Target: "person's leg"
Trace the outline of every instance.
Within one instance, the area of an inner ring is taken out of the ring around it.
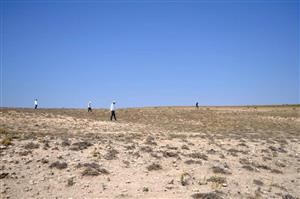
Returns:
[[[118,120],[116,118],[116,114],[114,110],[114,115],[113,113],[115,121]]]
[[[110,121],[111,120],[112,122],[113,115],[113,111],[111,111]]]
[[[37,109],[37,105],[35,105],[35,109]]]

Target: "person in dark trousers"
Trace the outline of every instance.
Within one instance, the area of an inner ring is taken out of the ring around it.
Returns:
[[[92,112],[91,101],[89,101],[88,104],[88,112]]]
[[[197,101],[196,104],[196,108],[199,109],[199,105]]]
[[[115,106],[116,102],[114,101],[113,101],[110,107],[111,115],[110,119],[112,122],[113,117],[115,121],[117,120],[116,118],[116,114],[115,110],[116,112],[116,107]]]
[[[37,109],[38,107],[38,100],[36,98],[34,101],[34,109]]]

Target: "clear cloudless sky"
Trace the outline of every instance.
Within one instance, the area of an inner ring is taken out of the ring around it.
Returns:
[[[90,99],[95,107],[109,107],[111,101],[116,99],[119,107],[125,107],[171,105],[193,105],[197,101],[202,105],[295,104],[299,102],[299,1],[187,1],[41,1],[1,1],[1,20],[1,107],[33,107],[34,98],[38,98],[40,107],[86,107]]]

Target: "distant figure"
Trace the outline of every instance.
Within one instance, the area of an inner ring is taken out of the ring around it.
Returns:
[[[196,103],[196,107],[198,110],[199,106],[198,102],[196,102]]]
[[[36,98],[34,101],[34,105],[35,105],[34,109],[37,109],[38,107],[38,100]]]
[[[110,107],[111,114],[110,121],[111,119],[111,122],[114,117],[115,121],[117,120],[116,117],[116,112],[115,114],[116,109],[115,105],[116,103],[117,102],[113,101]]]
[[[89,101],[88,104],[88,112],[92,112],[91,101]]]

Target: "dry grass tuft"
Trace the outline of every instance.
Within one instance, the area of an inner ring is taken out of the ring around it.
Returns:
[[[181,174],[180,178],[180,182],[182,186],[184,186],[189,185],[190,181],[191,181],[192,177],[189,173],[185,172]]]
[[[227,181],[225,177],[215,176],[213,176],[208,179],[206,180],[209,182],[213,182],[221,184],[228,182]]]
[[[12,145],[12,138],[10,137],[6,137],[2,139],[0,143],[0,144],[5,146]]]
[[[0,128],[0,134],[7,134],[8,133],[6,129],[2,128]]]

